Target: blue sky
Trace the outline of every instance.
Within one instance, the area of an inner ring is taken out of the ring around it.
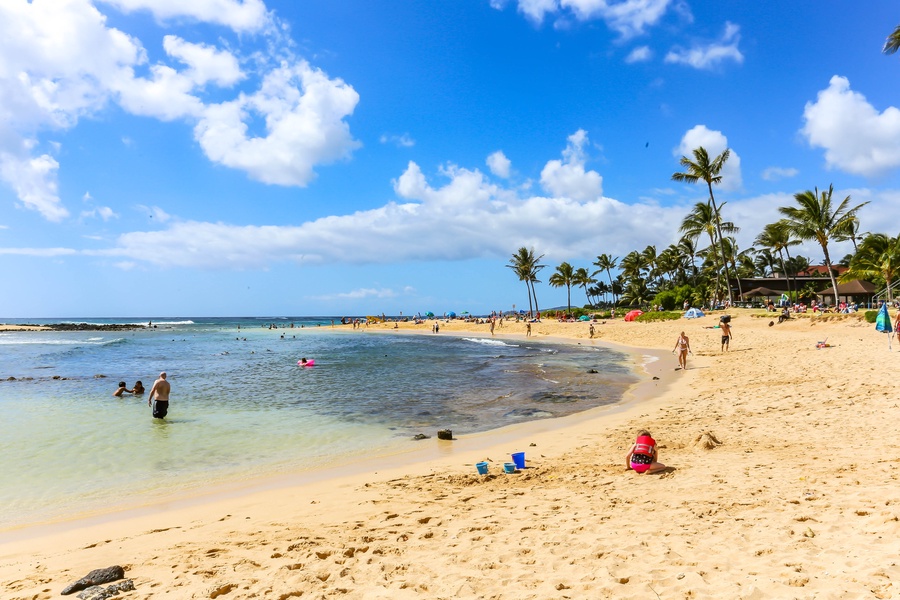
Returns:
[[[670,181],[680,158],[701,144],[712,153],[733,150],[717,195],[726,218],[742,228],[737,240],[743,249],[798,191],[835,185],[835,195],[869,203],[860,214],[862,230],[898,234],[890,217],[900,212],[900,57],[881,54],[884,39],[900,21],[896,2],[873,0],[863,9],[833,0],[779,7],[767,3],[660,0],[439,0],[414,2],[306,0],[302,2],[247,0],[1,0],[0,5],[0,264],[6,284],[0,296],[0,317],[319,315],[461,311],[484,312],[528,305],[524,287],[504,265],[519,246],[533,246],[548,266],[542,279],[561,261],[587,267],[601,252],[620,256],[653,243],[660,250],[677,239],[681,219],[706,190]],[[537,289],[542,306],[566,304],[565,291],[543,284]],[[801,252],[819,263],[822,251],[805,245]],[[573,289],[573,303],[583,304],[583,294]]]

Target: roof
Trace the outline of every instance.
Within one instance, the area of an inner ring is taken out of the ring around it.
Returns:
[[[854,280],[844,283],[838,284],[837,289],[838,295],[868,295],[876,293],[878,287],[874,284],[870,282],[862,280]],[[834,295],[834,287],[830,287],[818,293],[821,295]]]

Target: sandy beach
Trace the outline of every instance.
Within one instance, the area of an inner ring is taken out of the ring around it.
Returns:
[[[770,326],[775,317],[735,309],[731,350],[722,354],[716,317],[647,324],[612,321],[596,324],[595,340],[588,339],[588,324],[547,322],[533,325],[532,335],[584,344],[607,343],[634,348],[636,356],[654,355],[646,381],[622,407],[599,409],[551,422],[543,421],[447,442],[430,439],[420,452],[334,472],[46,527],[0,533],[0,582],[4,598],[23,600],[58,598],[62,589],[92,570],[120,564],[136,588],[124,598],[385,598],[716,598],[900,598],[900,498],[893,441],[900,436],[900,384],[893,373],[900,358],[900,342],[889,352],[887,338],[857,315],[806,316]],[[671,468],[658,475],[640,475],[625,469],[625,454],[639,429],[649,429],[660,444],[660,460]],[[676,357],[670,353],[681,330],[689,335],[693,352],[686,371],[676,371]],[[467,332],[489,335],[488,326],[455,321],[441,324],[441,336]],[[516,450],[526,452],[527,469],[503,475],[502,466]],[[523,337],[525,324],[506,322],[495,334],[504,338]],[[400,323],[399,329],[431,335],[429,324]],[[489,475],[477,475],[474,462],[489,461]]]

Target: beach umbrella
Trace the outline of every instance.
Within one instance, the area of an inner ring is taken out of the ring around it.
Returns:
[[[893,330],[888,310],[887,303],[883,303],[876,317],[876,331],[889,334],[888,338],[889,342],[889,350],[892,350],[891,343],[891,339]]]
[[[430,311],[425,313],[425,316],[430,318],[434,317],[434,313]]]
[[[455,312],[451,311],[452,312],[447,313],[447,316],[451,318],[455,318],[457,316]]]
[[[637,317],[643,314],[643,311],[639,310],[632,310],[625,315],[624,320],[625,321],[634,321],[636,317]]]

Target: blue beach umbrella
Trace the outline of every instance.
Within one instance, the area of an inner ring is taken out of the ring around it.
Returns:
[[[883,303],[876,318],[876,331],[889,334],[888,341],[889,339],[889,350],[892,350],[891,345],[891,339],[893,330],[888,310],[887,303]]]

